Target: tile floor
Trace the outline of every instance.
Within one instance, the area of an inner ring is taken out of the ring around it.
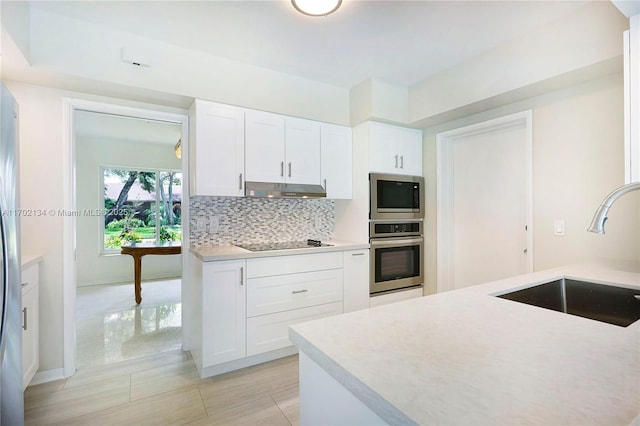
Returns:
[[[181,349],[112,364],[90,367],[66,379],[28,387],[25,393],[25,425],[151,425],[182,424],[207,425],[275,425],[290,426],[299,424],[298,375],[298,359],[296,355],[206,379],[200,379],[189,353]]]
[[[182,336],[181,331],[181,280],[150,281],[142,283],[142,301],[140,305],[135,305],[133,283],[123,284],[78,287],[76,303],[77,369],[81,372],[84,368],[122,361],[180,348]]]
[[[180,280],[143,283],[142,304],[135,306],[132,285],[100,286],[78,288],[77,315],[78,367],[76,374],[69,378],[28,387],[25,393],[25,425],[160,425],[164,424],[299,425],[298,392],[298,359],[297,355],[210,378],[200,379],[190,354],[181,350],[180,303]]]

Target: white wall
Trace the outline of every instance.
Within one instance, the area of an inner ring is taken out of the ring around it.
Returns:
[[[20,198],[21,208],[30,209],[63,209],[62,162],[62,99],[56,91],[4,82],[19,104]],[[62,217],[48,214],[44,216],[25,216],[21,218],[20,228],[21,236],[21,250],[24,255],[42,255],[39,292],[40,313],[40,370],[47,370],[62,367],[63,329],[62,243],[63,227]]]
[[[35,7],[31,9],[31,64],[35,70],[24,70],[23,74],[42,69],[57,77],[68,76],[101,82],[104,89],[113,83],[129,90],[121,95],[138,99],[138,94],[150,91],[187,97],[203,99],[345,125],[349,124],[349,90],[343,88],[210,55],[105,26],[66,17]],[[132,66],[121,61],[121,51],[122,47],[132,47],[148,52],[151,64],[149,68]],[[186,108],[190,105],[179,105]]]
[[[351,127],[360,124],[368,120],[379,121],[384,121],[392,123],[405,123],[409,120],[408,111],[409,103],[408,105],[409,93],[408,88],[400,86],[393,85],[376,78],[370,78],[351,88],[350,93],[350,117]]]
[[[129,106],[185,114],[187,111],[100,97],[25,84],[12,81],[3,81],[19,103],[20,114],[20,187],[21,207],[25,208],[51,210],[63,209],[64,186],[63,181],[63,166],[67,153],[63,145],[63,101],[65,97],[113,103]],[[22,253],[26,255],[43,255],[40,292],[40,371],[55,370],[63,366],[63,261],[63,217],[56,214],[23,218],[20,225]]]
[[[76,139],[76,174],[77,208],[79,212],[103,208],[101,202],[102,183],[101,166],[129,167],[143,169],[181,169],[181,162],[174,154],[173,145],[114,140],[105,140],[84,137]],[[118,254],[100,255],[102,243],[100,231],[103,223],[103,217],[86,215],[77,217],[77,286],[85,285],[127,282],[133,282],[133,260],[131,256]],[[174,277],[181,276],[181,254],[172,256],[147,256],[143,258],[142,280]]]
[[[534,270],[540,270],[584,260],[604,258],[635,260],[640,259],[640,217],[638,193],[631,193],[620,199],[611,209],[604,236],[586,232],[595,209],[609,192],[624,183],[623,104],[623,83],[621,74],[617,73],[506,106],[426,129],[424,133],[424,172],[427,184],[426,241],[426,270],[427,274],[425,294],[434,293],[436,288],[436,133],[529,109],[533,110],[533,175]],[[553,236],[553,219],[564,219],[566,223],[566,236]]]
[[[426,126],[460,118],[559,88],[578,81],[612,72],[612,68],[622,69],[622,32],[630,26],[628,20],[608,1],[597,1],[584,6],[568,17],[546,25],[539,29],[481,54],[474,58],[412,86],[409,91],[409,123],[423,122]]]

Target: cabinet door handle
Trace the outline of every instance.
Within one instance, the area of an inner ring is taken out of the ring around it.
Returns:
[[[395,155],[395,166],[393,167],[398,168],[398,155]]]
[[[352,256],[362,256],[365,254],[363,253],[353,253]]]
[[[242,179],[243,175],[241,172],[239,175],[239,190],[242,190]]]
[[[284,177],[284,161],[282,161],[281,164],[281,177]]]
[[[27,331],[27,307],[25,307],[22,309],[23,313],[23,330]]]
[[[288,177],[291,177],[292,173],[292,164],[290,161],[288,164]]]
[[[240,270],[240,283],[241,287],[243,285],[244,277],[244,267],[241,267]]]
[[[403,156],[400,156],[400,168],[403,169],[404,167],[404,165]]]
[[[22,284],[21,282],[21,287],[23,288],[27,286],[29,283],[27,282],[23,282]]]
[[[306,289],[302,289],[304,290],[295,290],[291,292],[294,294],[296,294],[308,292],[308,290]]]
[[[324,179],[323,181],[324,183],[324,187],[326,193],[327,190],[327,179]]]

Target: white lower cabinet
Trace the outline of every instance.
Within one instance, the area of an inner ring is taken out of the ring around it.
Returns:
[[[369,249],[361,250],[343,251],[344,261],[344,312],[349,312],[369,308],[369,276],[370,256]]]
[[[247,290],[247,354],[252,355],[292,346],[288,336],[288,326],[296,323],[342,313],[343,309],[343,261],[341,252],[332,252],[294,256],[284,256],[276,258],[248,259],[247,264],[248,271]],[[281,275],[272,275],[276,271]]]
[[[193,302],[192,321],[194,327],[191,333],[193,357],[202,377],[211,376],[295,353],[296,349],[289,340],[289,326],[301,322],[308,321],[368,307],[368,250],[354,250],[256,258],[236,260],[203,262],[191,254],[190,276],[193,281]],[[347,291],[344,286],[353,286],[352,290]]]
[[[209,262],[203,264],[202,275],[202,365],[205,367],[238,359],[246,356],[246,280],[245,275],[246,261],[242,260]]]
[[[248,279],[247,308],[247,316],[250,317],[328,303],[342,301],[343,297],[343,269],[333,269],[331,270],[315,271],[285,275],[280,275]]]
[[[22,269],[22,306],[23,322],[22,326],[23,330],[22,343],[23,373],[23,390],[27,387],[33,378],[39,367],[39,265],[36,263]]]
[[[253,317],[247,319],[247,355],[254,355],[287,347],[292,345],[289,339],[289,326],[297,323],[314,320],[324,317],[341,314],[343,310],[342,302],[336,302],[334,303],[324,304],[315,306]]]

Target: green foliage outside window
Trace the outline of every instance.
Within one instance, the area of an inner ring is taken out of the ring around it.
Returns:
[[[135,242],[154,242],[181,241],[181,190],[181,173],[176,171],[147,171],[120,169],[104,169],[104,206],[105,210],[104,223],[104,250],[118,250],[121,246]],[[121,188],[116,196],[109,188],[114,185]]]

